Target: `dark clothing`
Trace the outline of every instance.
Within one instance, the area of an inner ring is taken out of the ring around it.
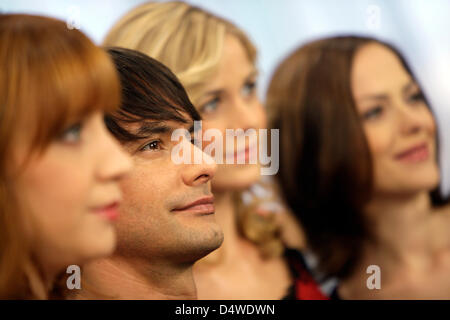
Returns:
[[[287,261],[294,279],[294,283],[292,285],[289,289],[287,294],[282,300],[326,300],[330,299],[320,290],[320,286],[318,284],[314,279],[306,264],[305,259],[300,251],[293,249],[286,248],[285,253],[285,257]]]

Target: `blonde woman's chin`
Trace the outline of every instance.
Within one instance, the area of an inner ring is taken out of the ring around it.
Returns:
[[[261,166],[257,164],[234,164],[230,165],[219,165],[217,172],[212,181],[212,186],[213,192],[237,191],[246,189],[258,181],[261,177]]]

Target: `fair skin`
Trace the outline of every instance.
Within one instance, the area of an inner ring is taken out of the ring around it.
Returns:
[[[188,130],[192,127],[192,121],[183,124],[172,121],[154,121],[148,120],[130,124],[124,124],[124,128],[133,133],[146,131],[146,138],[125,143],[124,146],[133,159],[134,165],[130,173],[121,183],[124,198],[121,208],[121,214],[117,224],[117,230],[119,239],[118,248],[112,257],[96,261],[84,267],[85,282],[95,287],[95,292],[81,291],[77,298],[150,299],[195,299],[197,295],[192,273],[192,265],[196,261],[220,246],[223,240],[223,234],[215,219],[214,205],[205,205],[195,208],[184,209],[185,206],[199,199],[212,198],[210,181],[215,173],[217,165],[205,154],[202,164],[175,164],[171,159],[172,149],[181,142],[171,140],[172,131],[182,127]],[[196,147],[184,137],[181,143],[191,150],[192,156]],[[206,157],[211,161],[207,164]]]
[[[365,243],[363,249],[363,256],[352,275],[339,285],[339,295],[346,299],[434,299],[450,298],[450,282],[448,276],[450,265],[450,238],[447,231],[450,225],[450,211],[447,205],[439,209],[432,207],[429,192],[437,187],[439,182],[439,170],[436,159],[436,127],[434,119],[421,95],[421,90],[401,64],[399,59],[387,48],[379,44],[372,43],[361,48],[355,56],[352,72],[352,89],[372,156],[374,167],[374,193],[372,199],[365,209],[365,213],[374,236]],[[369,290],[366,286],[366,267],[373,264],[381,267],[381,290]]]
[[[283,256],[265,260],[261,255],[258,247],[240,235],[237,225],[234,202],[232,198],[233,192],[245,189],[260,179],[260,164],[246,164],[221,164],[212,182],[214,194],[216,199],[216,214],[218,222],[222,228],[225,235],[224,243],[220,248],[196,264],[194,268],[194,275],[198,290],[198,299],[278,299],[284,296],[291,283],[291,275]],[[225,39],[223,53],[216,73],[208,81],[202,91],[202,95],[196,105],[203,118],[203,130],[214,128],[220,130],[225,138],[227,129],[253,129],[266,128],[266,114],[256,94],[256,82],[257,74],[254,66],[250,61],[244,48],[237,38],[228,34]],[[236,148],[227,150],[224,142],[224,156],[236,156],[241,151]],[[252,142],[246,140],[246,148],[251,147]]]
[[[29,159],[29,131],[24,131],[17,139],[22,142],[15,145],[14,156],[20,172],[15,181],[17,190],[20,190],[20,199],[27,217],[26,221],[33,252],[38,262],[41,276],[44,283],[32,276],[31,285],[38,297],[46,299],[46,293],[50,288],[56,275],[71,264],[79,265],[96,258],[111,254],[116,246],[116,234],[113,222],[116,208],[122,198],[119,182],[131,167],[131,161],[107,130],[103,122],[103,112],[96,111],[75,124],[68,127],[61,136],[56,137],[41,153],[36,151]]]

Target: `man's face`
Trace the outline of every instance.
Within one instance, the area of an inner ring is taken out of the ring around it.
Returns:
[[[118,253],[124,256],[139,257],[156,261],[172,263],[193,262],[201,258],[219,247],[223,240],[223,233],[215,219],[214,208],[211,203],[212,197],[210,182],[216,172],[216,164],[211,160],[211,164],[176,164],[171,159],[172,148],[181,141],[171,141],[172,130],[179,128],[184,128],[191,131],[192,123],[184,124],[173,121],[153,121],[149,120],[123,125],[127,131],[146,135],[146,138],[125,143],[124,146],[133,159],[134,165],[130,173],[121,183],[123,194],[123,201],[120,208],[121,213],[117,222],[118,240]],[[186,144],[193,155],[196,148],[189,140],[183,138],[182,143]],[[206,203],[188,206],[199,199]],[[203,154],[204,159],[209,156]]]

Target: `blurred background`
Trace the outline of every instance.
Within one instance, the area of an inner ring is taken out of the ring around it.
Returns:
[[[445,194],[450,194],[450,1],[446,0],[264,0],[187,0],[192,4],[198,5],[230,20],[246,31],[259,50],[260,85],[260,95],[264,99],[266,89],[272,73],[280,61],[295,48],[308,41],[325,36],[350,33],[374,36],[393,43],[403,52],[419,79],[437,117],[440,133],[440,157],[443,180],[442,189]],[[20,12],[53,16],[66,21],[69,27],[79,28],[99,44],[111,26],[130,9],[146,1],[140,0],[40,0],[2,0],[0,4],[0,13],[13,13]]]

